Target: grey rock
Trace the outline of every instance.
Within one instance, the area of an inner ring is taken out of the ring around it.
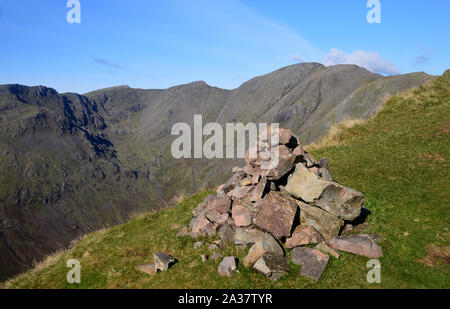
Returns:
[[[222,258],[222,254],[218,253],[219,252],[214,252],[211,258],[213,261],[217,261],[221,259]]]
[[[218,269],[219,275],[224,276],[231,277],[234,271],[237,267],[236,266],[236,259],[232,256],[228,256],[227,258],[226,256],[218,266]]]
[[[378,258],[383,256],[382,249],[379,245],[377,245],[370,235],[364,234],[356,234],[358,235],[339,236],[334,238],[328,242],[328,246],[335,249],[359,255],[365,256],[369,258]]]
[[[255,263],[262,255],[270,253],[276,256],[284,256],[284,251],[281,246],[273,236],[268,233],[266,233],[262,239],[257,241],[250,249],[247,255],[243,261],[244,266],[249,267]]]
[[[259,258],[253,266],[254,269],[260,273],[268,277],[271,281],[276,281],[284,275],[288,274],[289,270],[289,265],[286,257],[272,254],[264,254]]]
[[[365,198],[360,192],[343,186],[339,184],[320,177],[300,163],[296,165],[294,173],[290,175],[285,190],[293,196],[302,200],[308,203],[313,204],[338,217],[350,221],[355,219],[360,215],[363,203]]]
[[[221,240],[231,242],[234,240],[235,232],[234,226],[227,224],[220,227],[218,233]]]
[[[325,269],[329,259],[328,255],[323,253],[318,250],[304,247],[295,247],[291,252],[291,260],[296,264],[302,266],[300,271],[300,275],[308,277],[316,281],[319,280],[322,274]]]
[[[197,249],[201,247],[202,245],[203,247],[203,242],[201,241],[197,241],[199,242],[195,242],[193,245],[194,249]]]
[[[146,264],[142,265],[139,265],[135,267],[137,270],[151,275],[157,272],[157,270],[155,264]]]
[[[309,205],[298,200],[297,203],[300,208],[300,218],[301,224],[311,225],[317,230],[319,231],[326,241],[328,241],[334,237],[339,235],[340,228],[344,223],[344,221],[333,215],[317,207]]]
[[[257,229],[243,228],[238,228],[235,233],[234,236],[234,243],[237,245],[250,245],[255,243],[259,240],[264,239],[262,238],[266,235],[265,234],[264,232]]]
[[[157,252],[153,254],[154,258],[155,266],[157,270],[164,271],[168,270],[169,267],[176,262],[176,259],[173,257],[167,254],[159,252]]]

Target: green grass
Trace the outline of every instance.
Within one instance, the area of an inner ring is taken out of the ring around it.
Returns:
[[[126,224],[91,234],[79,240],[74,248],[55,255],[34,269],[3,284],[2,288],[450,288],[450,278],[449,265],[443,262],[431,267],[419,262],[428,254],[426,246],[433,244],[442,247],[450,245],[449,222],[449,185],[450,71],[432,82],[414,91],[388,100],[384,109],[368,122],[343,130],[334,136],[334,142],[311,151],[318,158],[324,156],[329,159],[332,174],[337,181],[364,193],[367,198],[365,205],[371,212],[367,220],[370,226],[369,232],[381,235],[384,255],[381,259],[381,284],[369,284],[366,280],[368,258],[344,253],[338,261],[332,257],[320,281],[316,283],[298,275],[299,267],[291,264],[291,273],[274,283],[241,264],[232,278],[220,277],[217,272],[217,261],[201,262],[200,254],[211,254],[205,246],[197,250],[193,249],[194,239],[174,237],[179,228],[189,223],[192,216],[191,211],[209,192],[204,192],[182,201],[178,206],[138,217]],[[136,265],[153,262],[152,254],[156,251],[168,252],[180,261],[167,271],[150,276],[135,270]],[[73,258],[79,259],[81,263],[81,284],[70,285],[66,281],[67,268],[66,261]],[[248,250],[230,246],[222,255],[233,255],[242,260]],[[209,243],[210,239],[204,239],[204,243]]]

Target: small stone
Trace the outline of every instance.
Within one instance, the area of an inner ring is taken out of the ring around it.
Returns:
[[[199,242],[195,242],[193,245],[194,249],[196,249],[200,248],[203,244],[203,242],[201,241],[197,241]]]
[[[176,259],[173,257],[164,253],[158,252],[157,252],[153,254],[155,263],[155,266],[157,270],[164,271],[168,270],[168,269],[172,264],[176,262]]]
[[[280,256],[272,254],[264,254],[259,258],[253,266],[254,269],[260,273],[268,277],[271,281],[276,281],[284,275],[288,274],[289,270],[289,266],[287,260],[284,256]]]
[[[324,239],[320,233],[313,227],[309,225],[299,225],[294,231],[291,238],[286,239],[286,243],[285,244],[286,248],[293,248],[299,246],[311,244],[319,243],[324,241]]]
[[[340,255],[337,251],[332,248],[331,248],[324,243],[320,243],[315,246],[315,249],[317,249],[332,256],[337,259],[339,259]]]
[[[374,242],[370,235],[364,234],[354,235],[342,236],[336,237],[329,241],[328,246],[329,246],[335,249],[359,255],[365,256],[369,258],[378,258],[383,256],[382,248]]]
[[[176,236],[177,237],[182,237],[189,236],[189,231],[187,226],[183,226],[178,232]]]
[[[214,244],[210,244],[208,247],[208,249],[212,251],[218,249],[218,246],[217,245],[213,243]]]
[[[222,254],[218,253],[219,252],[214,252],[211,258],[213,261],[217,261],[221,259],[222,258]]]
[[[203,263],[207,261],[208,259],[208,255],[204,255],[206,254],[202,255],[201,254],[201,258]]]
[[[253,213],[246,207],[241,203],[238,201],[236,201],[233,206],[232,211],[232,217],[234,220],[236,226],[240,227],[244,227],[248,226],[252,223]]]
[[[316,281],[319,280],[327,264],[329,259],[328,255],[323,253],[318,250],[304,247],[295,247],[291,252],[291,260],[296,264],[302,266],[300,271],[300,275],[308,277]]]
[[[347,235],[351,234],[354,230],[354,228],[352,224],[346,224],[342,230],[341,233],[341,235]]]
[[[143,264],[145,265],[140,265],[135,267],[137,270],[151,275],[157,272],[157,270],[155,266],[155,264]]]
[[[236,266],[236,261],[234,257],[232,256],[228,256],[227,258],[226,256],[218,266],[218,269],[219,275],[224,276],[231,277],[234,271],[237,267]]]

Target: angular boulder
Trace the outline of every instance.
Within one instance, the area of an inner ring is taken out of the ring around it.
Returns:
[[[294,173],[290,175],[285,190],[293,196],[313,205],[317,206],[338,217],[350,221],[356,219],[360,214],[365,197],[360,192],[343,186],[337,183],[320,177],[302,164],[297,164]]]
[[[251,186],[238,186],[236,187],[228,193],[226,194],[229,196],[235,199],[240,199],[242,198],[249,193],[249,191],[253,189],[253,187]]]
[[[214,210],[222,214],[230,211],[232,202],[230,198],[227,196],[223,196],[225,197],[216,198],[209,200],[207,204],[206,209],[210,210]]]
[[[276,281],[284,275],[288,274],[289,270],[289,265],[286,257],[272,254],[264,254],[259,258],[253,266],[255,270],[269,278],[271,281]]]
[[[283,195],[281,193],[272,191],[263,198],[260,202],[258,212],[254,221],[254,224],[264,230],[268,231],[276,237],[289,237],[291,234],[293,224],[298,208],[297,204],[294,200]]]
[[[300,220],[301,224],[310,225],[320,232],[320,233],[324,238],[327,241],[338,235],[341,227],[344,223],[344,221],[333,215],[317,207],[309,205],[300,201],[296,201],[300,209]]]
[[[361,234],[357,235],[352,235],[335,237],[328,242],[328,246],[335,249],[355,254],[364,256],[370,258],[378,258],[383,256],[382,249],[379,245],[376,244],[371,236],[366,234]]]
[[[221,240],[230,242],[234,240],[235,230],[234,225],[228,224],[223,224],[219,229],[218,233]]]
[[[237,245],[250,245],[255,243],[260,240],[264,237],[265,233],[257,229],[243,228],[237,228],[234,234],[234,243]]]
[[[284,256],[284,252],[280,244],[275,240],[273,236],[268,233],[266,233],[263,238],[255,243],[250,249],[247,255],[243,261],[244,266],[249,267],[253,265],[262,255],[268,253],[272,254],[276,256]]]
[[[322,274],[325,269],[329,259],[329,255],[325,254],[318,250],[304,247],[295,247],[291,252],[291,260],[296,264],[302,266],[300,271],[300,275],[308,277],[318,282]]]
[[[258,184],[257,184],[252,192],[251,201],[254,202],[261,200],[262,198],[267,185],[267,179],[266,177],[262,177]]]
[[[241,203],[238,201],[234,203],[232,210],[232,217],[236,226],[239,227],[246,227],[252,224],[252,220],[254,216],[254,214],[246,207]]]
[[[229,214],[227,213],[222,213],[222,214],[215,210],[209,209],[205,211],[205,215],[207,219],[214,223],[216,223],[219,225],[221,225],[225,223],[229,217]]]
[[[278,157],[278,161],[276,165],[272,168],[261,168],[261,175],[266,177],[270,180],[274,181],[278,180],[284,176],[290,171],[292,170],[295,164],[296,158],[297,160],[297,155],[293,154],[291,150],[287,146],[283,145],[279,145],[270,149],[269,153],[271,158],[275,158]],[[269,163],[270,159],[264,161],[264,165]],[[265,166],[269,167],[268,165]]]
[[[286,239],[286,243],[285,244],[286,248],[292,248],[304,245],[313,244],[319,243],[324,241],[324,239],[320,233],[313,227],[309,225],[298,225],[293,233],[291,237]]]

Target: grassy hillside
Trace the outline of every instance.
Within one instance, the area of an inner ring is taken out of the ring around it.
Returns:
[[[206,196],[204,192],[183,201],[176,207],[142,216],[126,224],[91,234],[79,240],[72,249],[55,255],[34,269],[2,285],[5,288],[450,288],[450,273],[448,252],[450,244],[449,224],[450,186],[449,180],[450,140],[450,70],[442,76],[417,90],[389,99],[382,111],[373,119],[339,131],[319,146],[310,148],[316,157],[326,156],[329,160],[332,175],[339,182],[362,192],[368,197],[365,205],[371,212],[367,219],[370,226],[368,232],[380,234],[384,255],[381,259],[381,284],[367,284],[366,279],[366,258],[344,253],[338,261],[332,257],[320,281],[315,283],[298,275],[298,267],[291,264],[291,273],[274,284],[264,277],[240,265],[232,278],[219,277],[216,262],[210,261],[203,264],[199,255],[209,252],[207,248],[193,249],[194,240],[189,238],[179,239],[174,236],[180,227],[187,224],[191,218],[191,210]],[[164,251],[178,258],[179,262],[167,271],[151,276],[136,271],[133,266],[153,262],[152,253],[156,251]],[[81,263],[81,284],[68,285],[66,281],[66,261],[73,258],[79,259]],[[224,255],[232,254],[242,260],[247,251],[230,245]]]

